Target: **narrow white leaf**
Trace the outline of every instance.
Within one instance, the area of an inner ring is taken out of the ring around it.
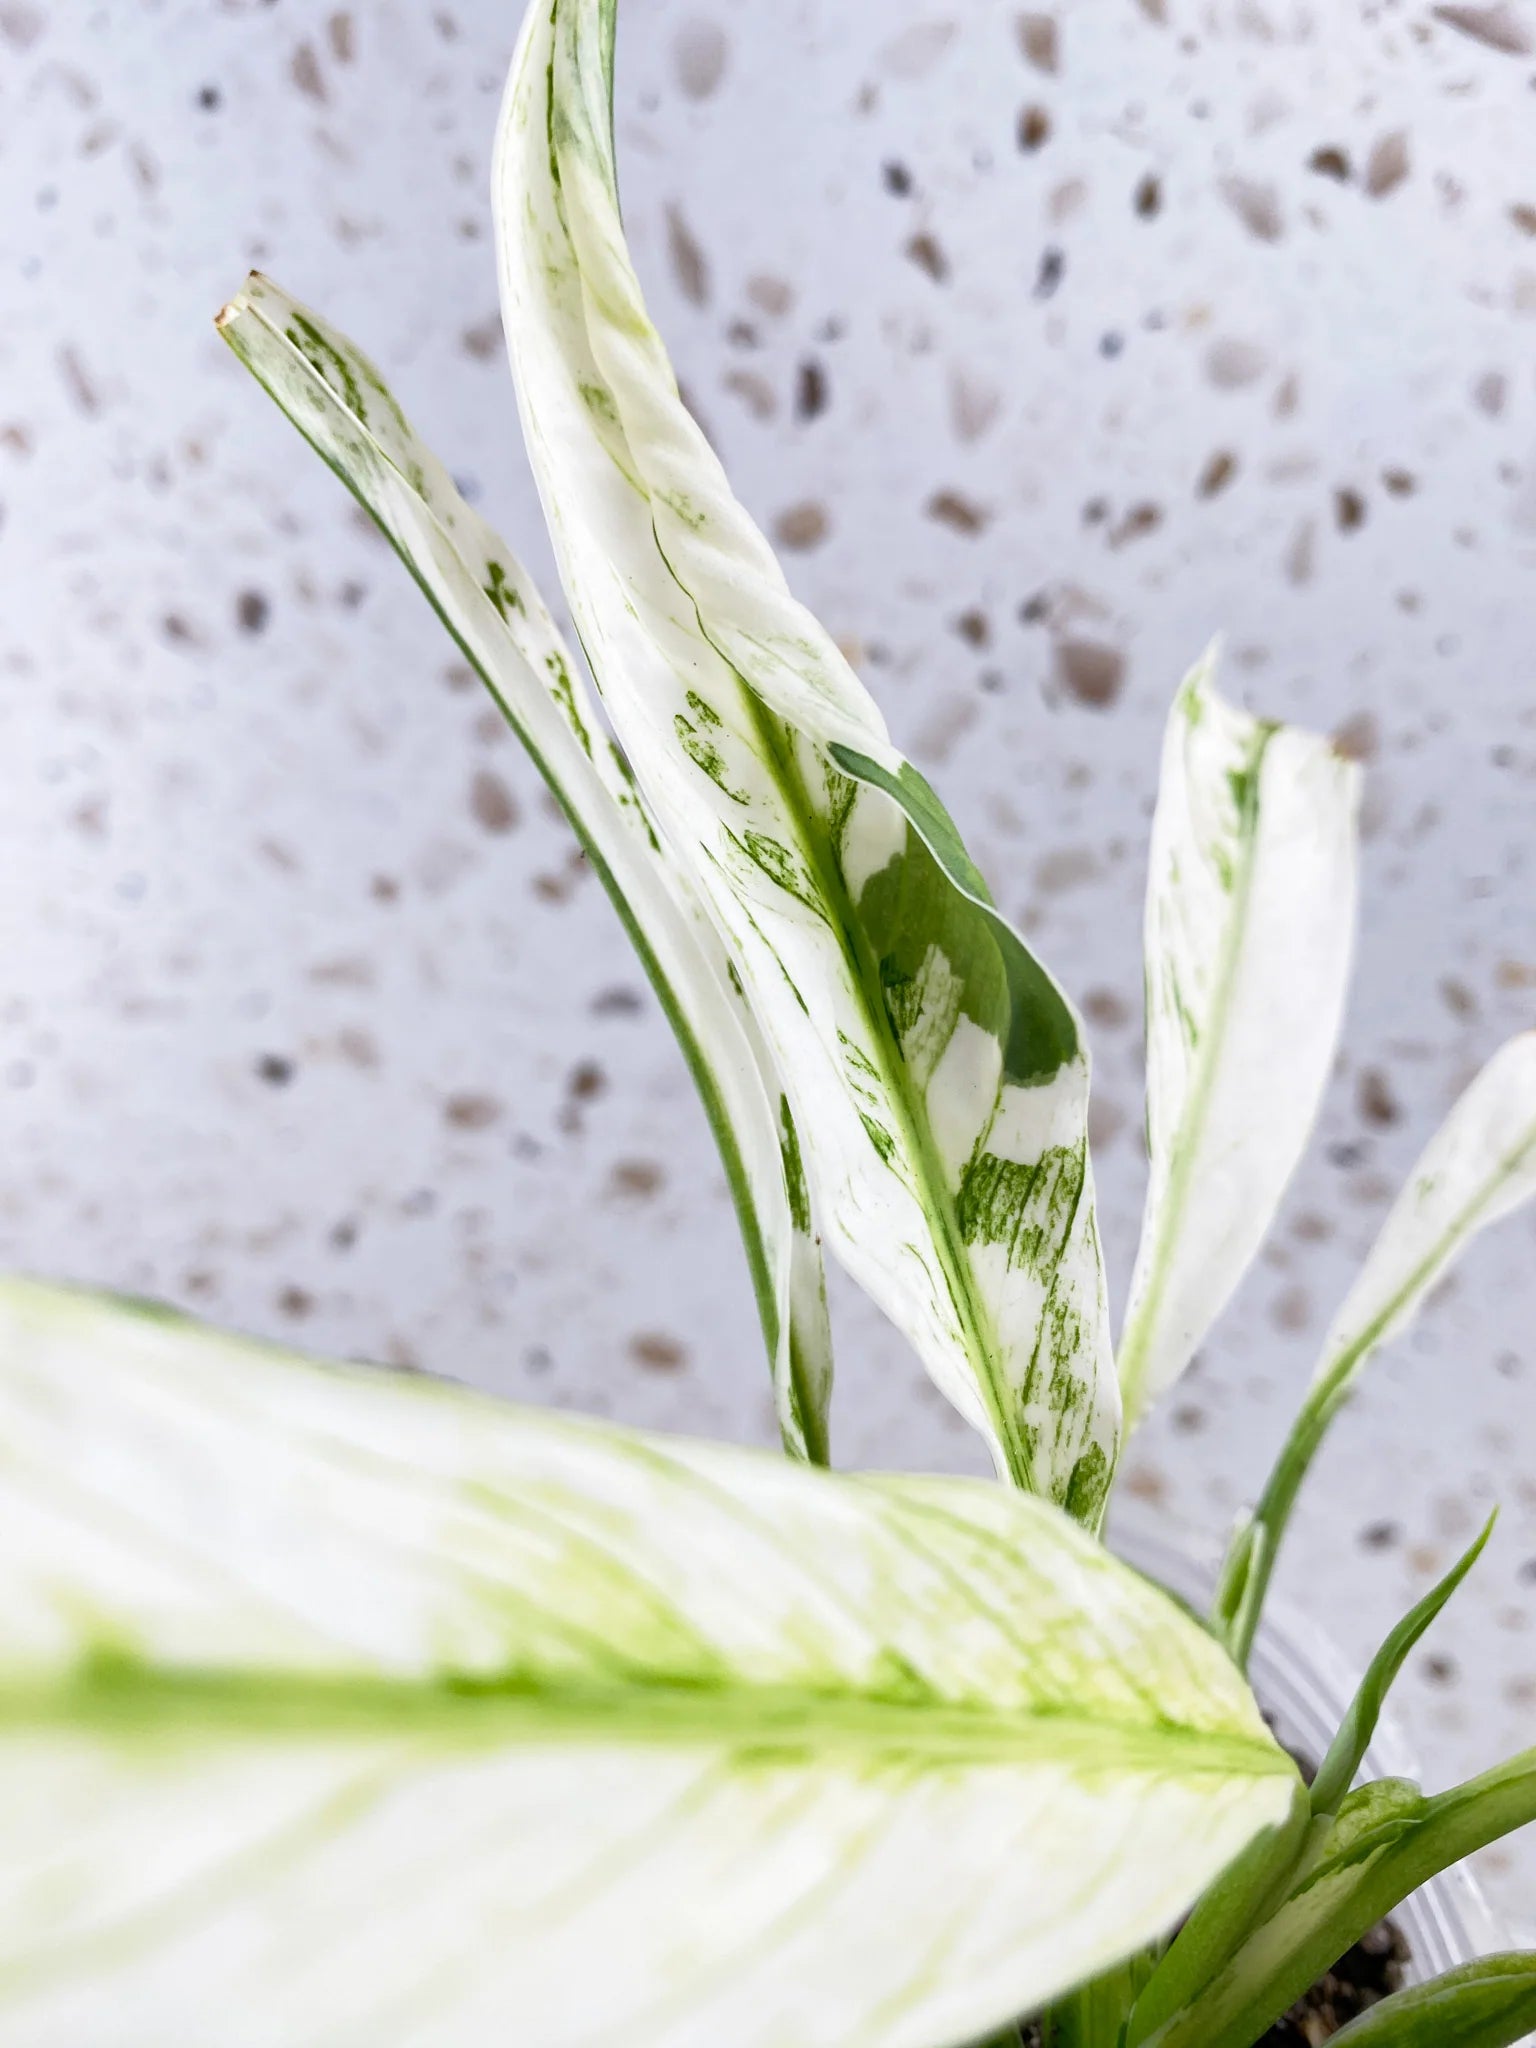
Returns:
[[[1285,1814],[1298,1782],[1233,1668],[1198,1625],[1044,1503],[968,1481],[834,1478],[776,1458],[639,1436],[508,1408],[421,1378],[317,1366],[134,1307],[13,1282],[0,1289],[0,2027],[8,2048],[153,2048],[218,2041],[225,2048],[479,2048],[488,2040],[573,2048],[953,2048],[1157,1937],[1256,1831]]]
[[[791,1450],[825,1461],[831,1360],[821,1260],[788,1102],[749,1008],[730,976],[723,948],[590,700],[584,679],[526,572],[503,542],[465,502],[436,458],[418,437],[372,363],[345,337],[257,273],[219,318],[220,331],[232,349],[377,522],[503,711],[564,809],[641,955],[701,1091],[737,1206],[771,1358],[781,1427]]]
[[[939,801],[889,744],[878,710],[819,624],[798,603],[680,398],[662,344],[646,314],[619,222],[609,114],[612,21],[599,0],[562,0],[529,11],[499,130],[495,185],[506,331],[531,456],[580,636],[615,728],[655,814],[727,934],[757,1015],[792,1095],[826,1235],[846,1266],[914,1343],[937,1381],[987,1439],[1009,1477],[1096,1520],[1116,1451],[1118,1415],[1086,1139],[1087,1060],[1069,1004],[995,912]]]
[[[1119,1360],[1128,1426],[1181,1374],[1255,1256],[1307,1141],[1331,1066],[1344,1004],[1354,929],[1358,772],[1318,735],[1256,721],[1215,694],[1213,649],[1186,679],[1169,718],[1152,840],[1146,918],[1148,1195]]]
[[[1243,1662],[1251,1648],[1284,1533],[1303,1480],[1334,1418],[1374,1352],[1409,1323],[1426,1296],[1476,1234],[1536,1195],[1536,1031],[1508,1040],[1473,1081],[1422,1155],[1326,1336],[1312,1385],[1251,1517],[1237,1530],[1224,1564],[1213,1609],[1223,1638]]]
[[[1381,1230],[1366,1263],[1329,1330],[1316,1374],[1317,1390],[1339,1398],[1376,1348],[1401,1331],[1455,1258],[1481,1229],[1505,1216],[1536,1194],[1536,1032],[1525,1032],[1505,1043],[1470,1084],[1422,1155]]]

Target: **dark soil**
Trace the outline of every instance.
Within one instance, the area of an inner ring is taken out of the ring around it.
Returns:
[[[1254,2048],[1316,2048],[1330,2040],[1348,2021],[1369,2009],[1401,1984],[1409,1948],[1392,1921],[1383,1921],[1345,1954],[1296,2005],[1262,2036]],[[1040,2034],[1033,2024],[1023,2026],[1023,2048],[1039,2048]]]

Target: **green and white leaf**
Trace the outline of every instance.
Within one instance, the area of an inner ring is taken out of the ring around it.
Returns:
[[[1233,1652],[1246,1659],[1290,1512],[1312,1459],[1360,1373],[1377,1350],[1406,1327],[1425,1298],[1477,1234],[1536,1195],[1536,1032],[1523,1032],[1504,1044],[1469,1086],[1424,1152],[1379,1234],[1365,1265],[1328,1332],[1310,1390],[1253,1515],[1232,1543],[1216,1598],[1216,1618]]]
[[[688,876],[670,852],[594,706],[579,669],[527,574],[500,538],[461,498],[440,462],[420,440],[374,366],[351,341],[255,273],[217,323],[231,348],[375,520],[503,711],[563,808],[628,931],[676,1031],[709,1115],[737,1207],[771,1359],[784,1441],[799,1454],[825,1462],[831,1358],[821,1263],[791,1110],[771,1059]]]
[[[1169,718],[1152,839],[1145,923],[1149,1187],[1119,1358],[1128,1428],[1183,1372],[1253,1259],[1307,1142],[1333,1059],[1346,992],[1355,917],[1358,771],[1318,735],[1258,721],[1216,694],[1214,646],[1184,682]]]
[[[1536,1953],[1514,1952],[1490,1956],[1452,1970],[1431,1981],[1396,1992],[1348,2024],[1333,2038],[1340,2048],[1511,2048],[1536,2028]]]
[[[723,929],[796,1111],[824,1231],[839,1257],[918,1349],[934,1378],[989,1441],[1001,1471],[1095,1522],[1117,1451],[1118,1416],[1086,1136],[1088,1062],[1070,1005],[995,912],[938,799],[892,748],[876,707],[822,628],[796,600],[681,399],[630,263],[619,215],[610,123],[613,12],[599,0],[558,0],[530,10],[514,62],[499,134],[495,186],[506,329],[528,446],[578,630],[614,727],[656,816]]]
[[[1284,1815],[1299,1782],[1235,1670],[1204,1631],[1054,1508],[989,1484],[834,1477],[773,1457],[636,1435],[509,1407],[421,1378],[315,1365],[133,1305],[11,1282],[0,1290],[0,2031],[9,2048],[153,2048],[218,2041],[225,2048],[466,2048],[515,2039],[548,2048],[949,2048],[1051,1998],[1164,1931],[1254,1832]]]
[[[1525,1032],[1506,1042],[1471,1083],[1418,1162],[1326,1338],[1313,1386],[1331,1400],[1341,1395],[1377,1348],[1400,1333],[1453,1261],[1479,1231],[1512,1212],[1536,1194],[1536,1032]]]
[[[1536,1749],[1478,1777],[1433,1798],[1406,1780],[1380,1780],[1351,1792],[1277,1911],[1264,1920],[1213,1983],[1149,2042],[1147,2048],[1251,2048],[1269,2026],[1360,1937],[1429,1879],[1536,1818]]]

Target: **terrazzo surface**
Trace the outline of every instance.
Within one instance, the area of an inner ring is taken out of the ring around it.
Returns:
[[[1536,566],[1536,8],[1093,0],[1026,14],[982,0],[624,0],[618,126],[629,232],[688,395],[804,595],[858,661],[902,742],[947,795],[996,891],[1087,1012],[1098,1064],[1094,1124],[1105,1250],[1122,1291],[1141,1205],[1138,928],[1159,729],[1179,673],[1222,628],[1228,684],[1256,708],[1330,729],[1367,767],[1363,932],[1343,1051],[1313,1148],[1266,1253],[1188,1380],[1130,1453],[1130,1494],[1203,1532],[1221,1530],[1260,1477],[1340,1294],[1417,1150],[1475,1067],[1536,1010],[1531,612]],[[145,1292],[306,1347],[440,1370],[517,1397],[767,1443],[767,1384],[724,1186],[686,1074],[607,905],[515,747],[393,561],[216,339],[210,316],[256,263],[363,341],[464,486],[554,592],[501,355],[485,169],[516,10],[510,5],[83,4],[0,3],[0,566],[0,1261]],[[1480,1244],[1342,1420],[1302,1508],[1280,1581],[1358,1659],[1501,1501],[1496,1546],[1400,1683],[1398,1709],[1438,1785],[1529,1743],[1536,1718],[1536,1223],[1527,1215]],[[979,1470],[976,1446],[877,1315],[840,1289],[839,1460]],[[1507,1921],[1536,1926],[1536,1842],[1485,1855],[1481,1875]]]

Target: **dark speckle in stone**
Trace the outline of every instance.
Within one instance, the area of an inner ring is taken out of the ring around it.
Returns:
[[[1053,296],[1060,284],[1065,273],[1066,261],[1065,253],[1058,247],[1045,248],[1040,259],[1033,294],[1037,299],[1046,300]]]
[[[494,836],[506,835],[516,827],[520,813],[512,792],[500,775],[487,768],[481,768],[473,775],[470,791],[470,811],[476,822],[488,833]]]
[[[248,589],[239,593],[236,602],[236,616],[239,627],[242,631],[253,635],[262,632],[267,624],[270,613],[269,601],[260,591]]]
[[[816,418],[825,410],[828,402],[828,380],[824,369],[816,358],[805,358],[798,367],[795,392],[795,412],[797,417],[807,421]]]
[[[1027,62],[1034,68],[1049,75],[1057,73],[1060,66],[1060,38],[1055,17],[1042,12],[1025,12],[1018,17],[1017,26],[1020,48]]]
[[[943,489],[934,493],[929,499],[925,508],[928,516],[959,534],[970,537],[982,532],[990,517],[988,510],[953,489]]]
[[[1234,478],[1238,466],[1236,456],[1230,451],[1223,449],[1213,452],[1204,465],[1196,482],[1196,495],[1206,500],[1217,496]]]
[[[585,1060],[578,1063],[571,1071],[568,1081],[568,1092],[572,1099],[581,1102],[591,1101],[605,1093],[608,1086],[607,1074],[597,1061]]]
[[[484,1091],[466,1090],[454,1093],[447,1098],[443,1106],[444,1121],[453,1129],[466,1132],[474,1132],[486,1129],[498,1120],[503,1112],[503,1104],[494,1096]]]
[[[611,1171],[610,1184],[617,1194],[643,1199],[653,1196],[663,1188],[666,1176],[663,1168],[655,1162],[642,1159],[625,1159],[616,1161]]]
[[[1380,726],[1375,713],[1369,710],[1361,710],[1347,716],[1334,729],[1332,740],[1335,751],[1345,758],[1361,764],[1375,759],[1380,749]]]
[[[1519,57],[1529,55],[1533,47],[1532,36],[1509,0],[1494,0],[1494,4],[1478,5],[1439,5],[1432,9],[1434,19],[1501,54]]]
[[[1370,152],[1366,167],[1366,190],[1371,197],[1379,199],[1389,196],[1408,178],[1412,167],[1406,134],[1402,131],[1395,131],[1380,139]]]
[[[1114,990],[1106,988],[1094,988],[1087,991],[1083,999],[1083,1010],[1089,1021],[1105,1029],[1123,1029],[1130,1020],[1131,1012],[1125,1000]]]
[[[678,206],[672,203],[666,210],[666,234],[669,263],[674,281],[680,293],[691,305],[704,306],[710,297],[710,271],[702,250]]]
[[[1056,676],[1066,691],[1077,703],[1096,710],[1108,709],[1118,699],[1124,684],[1126,665],[1124,655],[1117,649],[1105,643],[1082,639],[1068,639],[1058,643],[1055,653]]]
[[[296,1070],[295,1064],[291,1058],[274,1052],[260,1055],[255,1064],[255,1070],[259,1079],[270,1086],[285,1087],[293,1080]]]
[[[1463,1022],[1478,1016],[1479,1006],[1475,994],[1464,982],[1454,976],[1446,976],[1441,978],[1437,985],[1440,997],[1451,1014]]]
[[[905,254],[936,283],[943,283],[950,273],[948,259],[937,237],[926,231],[911,236],[905,247]]]
[[[687,1363],[687,1348],[677,1339],[659,1332],[641,1332],[632,1337],[629,1347],[630,1355],[639,1366],[649,1371],[674,1372],[681,1370]]]
[[[643,999],[637,991],[620,985],[599,992],[593,999],[590,1005],[593,1014],[601,1016],[634,1016],[644,1008]]]
[[[1046,109],[1037,105],[1029,105],[1021,109],[1017,124],[1017,138],[1019,150],[1031,154],[1044,146],[1051,136],[1052,128],[1050,116]]]
[[[805,551],[820,545],[830,530],[830,521],[825,508],[814,500],[788,507],[775,518],[773,534],[781,547],[797,551]]]

